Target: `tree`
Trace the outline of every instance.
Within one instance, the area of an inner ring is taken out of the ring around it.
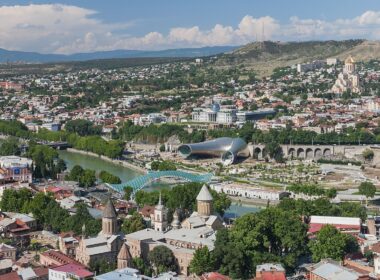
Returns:
[[[236,220],[234,225],[230,230],[224,229],[217,232],[213,255],[215,259],[216,268],[223,274],[228,274],[232,279],[246,278],[250,278],[256,266],[264,262],[280,262],[289,268],[295,268],[300,257],[306,253],[305,245],[307,242],[307,226],[303,223],[297,214],[292,211],[287,211],[283,210],[278,207],[271,207],[256,213],[251,213],[244,215]]]
[[[76,133],[82,136],[92,135],[101,133],[101,128],[99,127],[95,127],[92,122],[82,119],[77,119],[75,120],[71,120],[67,122],[65,126],[65,130],[70,133]]]
[[[368,198],[373,197],[374,197],[376,192],[376,188],[372,182],[366,181],[367,182],[362,182],[359,186],[359,193],[366,196],[367,202],[368,205]]]
[[[330,225],[325,225],[317,234],[315,240],[310,241],[309,246],[310,250],[312,254],[312,258],[314,262],[318,262],[322,259],[327,258],[331,258],[338,261],[342,260],[346,254],[355,252],[358,250],[358,246],[357,242],[353,236],[346,234],[342,233],[334,227]]]
[[[100,172],[99,177],[104,183],[115,184],[119,184],[121,183],[121,179],[119,177],[112,174],[104,170]]]
[[[206,247],[198,248],[195,252],[193,258],[190,264],[190,272],[197,274],[195,275],[200,275],[206,272],[210,272],[214,270],[214,260],[212,255],[208,249],[208,247],[204,246]]]
[[[93,186],[95,184],[96,180],[95,171],[93,170],[85,169],[82,176],[79,179],[79,186],[85,188],[89,188]]]
[[[155,270],[156,274],[159,274],[165,272],[171,271],[175,271],[177,270],[175,262],[175,258],[172,251],[168,248],[166,246],[160,245],[155,247],[154,248],[153,250],[149,252],[148,257],[149,260],[152,264]]]
[[[126,186],[125,188],[124,186],[124,199],[128,201],[131,200],[131,197],[133,193],[134,189],[130,186]]]
[[[142,217],[139,213],[135,212],[131,217],[124,219],[124,220],[121,227],[121,231],[125,234],[127,234],[135,232],[143,229],[147,227],[146,226]]]
[[[1,156],[14,155],[19,155],[20,153],[19,143],[17,139],[18,138],[11,137],[4,141],[1,145],[0,154]]]
[[[145,263],[145,262],[142,258],[138,257],[136,257],[132,259],[132,264],[133,268],[138,269],[141,274],[148,276],[152,276],[152,271],[149,265]]]
[[[32,159],[34,163],[34,167],[33,174],[36,178],[55,178],[57,173],[63,171],[57,168],[58,159],[58,155],[57,151],[50,147],[42,145],[36,145],[30,143],[30,147],[27,156]]]
[[[283,162],[283,152],[281,146],[276,142],[273,141],[268,143],[265,146],[266,151],[267,151],[269,156],[277,162]]]
[[[112,271],[116,269],[116,263],[113,263],[108,261],[104,259],[97,259],[99,260],[91,261],[90,260],[89,266],[90,270],[96,273],[96,275],[98,275],[106,273]]]
[[[362,154],[363,156],[366,161],[372,161],[374,157],[374,153],[373,150],[372,150],[368,148],[366,149],[362,152]]]

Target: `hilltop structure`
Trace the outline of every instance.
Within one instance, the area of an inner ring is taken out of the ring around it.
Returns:
[[[353,56],[349,56],[345,61],[343,72],[339,74],[337,79],[331,90],[332,90],[333,93],[340,94],[347,92],[349,90],[354,93],[360,93],[362,89],[361,89],[359,76],[356,71],[355,60],[351,57]]]

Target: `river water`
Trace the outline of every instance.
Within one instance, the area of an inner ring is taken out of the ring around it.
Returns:
[[[118,176],[123,183],[143,174],[139,172],[101,159],[97,157],[71,152],[64,150],[58,150],[60,158],[66,162],[67,168],[69,170],[75,165],[79,165],[86,169],[90,169],[94,170],[98,173],[103,170],[107,171],[114,175]],[[234,202],[233,201],[231,207],[225,212],[229,217],[240,216],[247,213],[259,211],[261,208],[249,205],[245,205]],[[143,190],[149,190],[160,188],[170,187],[166,185],[161,183],[154,183]]]

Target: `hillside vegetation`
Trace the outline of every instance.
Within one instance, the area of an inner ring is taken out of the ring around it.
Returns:
[[[345,40],[343,41],[318,41],[296,42],[274,42],[270,41],[250,43],[232,52],[223,55],[214,63],[218,66],[232,66],[243,65],[256,71],[259,76],[265,76],[270,75],[275,68],[288,66],[318,59],[325,59],[331,57],[336,57],[340,59],[344,59],[350,54],[354,56],[357,61],[365,61],[371,59],[380,59],[380,42],[360,40]]]

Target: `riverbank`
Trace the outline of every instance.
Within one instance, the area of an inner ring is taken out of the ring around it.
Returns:
[[[139,166],[134,165],[128,162],[120,160],[112,159],[103,155],[99,155],[91,152],[85,151],[80,150],[72,148],[67,148],[67,151],[70,152],[89,156],[96,157],[102,160],[118,165],[131,169],[140,173],[144,174],[148,173],[146,169]]]

